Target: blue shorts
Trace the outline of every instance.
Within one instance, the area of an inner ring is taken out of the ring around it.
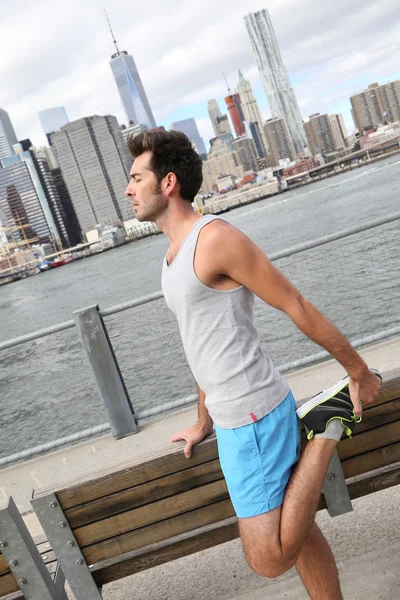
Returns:
[[[248,518],[268,512],[282,505],[286,487],[294,466],[299,459],[300,443],[300,425],[295,411],[296,407],[293,395],[290,391],[286,398],[270,413],[257,422],[234,429],[223,429],[215,426],[220,462],[234,508],[238,518]]]

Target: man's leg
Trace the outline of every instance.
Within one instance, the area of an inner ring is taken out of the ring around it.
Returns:
[[[244,551],[249,564],[257,573],[269,577],[276,577],[288,570],[296,563],[302,547],[311,530],[329,461],[337,444],[336,440],[326,439],[313,439],[307,445],[290,478],[285,494],[282,506],[269,512],[257,516],[239,520],[239,525]]]
[[[296,563],[297,570],[312,600],[344,600],[341,592],[337,568],[332,552],[325,538],[316,523],[314,522],[309,535],[302,547]]]

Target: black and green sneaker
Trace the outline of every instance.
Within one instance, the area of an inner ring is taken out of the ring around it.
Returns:
[[[321,392],[314,396],[308,401],[301,406],[296,411],[298,418],[302,420],[308,433],[307,438],[310,439],[316,434],[320,434],[325,432],[330,421],[336,418],[341,420],[346,436],[351,437],[357,423],[361,421],[361,417],[357,418],[355,414],[349,391],[349,385],[350,377],[346,376],[340,381],[328,389]],[[375,369],[370,370],[382,380],[381,374]]]

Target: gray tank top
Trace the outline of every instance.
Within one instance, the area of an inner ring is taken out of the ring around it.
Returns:
[[[259,336],[253,322],[254,294],[243,285],[228,291],[209,288],[198,279],[194,269],[194,259],[197,242],[201,229],[217,217],[209,215],[201,218],[196,222],[183,241],[174,261],[168,266],[165,257],[162,272],[162,289],[168,306],[176,316],[188,363],[197,382],[206,395],[206,406],[216,425],[226,429],[237,428],[259,420],[273,410],[289,394],[289,386],[274,367],[271,360],[264,355],[261,349]]]

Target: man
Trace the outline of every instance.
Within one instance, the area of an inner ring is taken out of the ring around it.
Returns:
[[[162,285],[166,302],[177,318],[186,355],[197,384],[199,398],[198,419],[196,424],[179,432],[171,441],[186,440],[185,454],[189,459],[192,447],[216,429],[221,466],[239,522],[240,533],[246,558],[253,570],[273,579],[295,565],[312,599],[323,600],[342,600],[336,565],[330,548],[314,521],[318,501],[329,461],[344,431],[349,436],[361,417],[362,407],[373,401],[380,389],[380,379],[373,373],[344,337],[271,263],[262,251],[241,232],[220,218],[212,216],[201,217],[194,212],[191,205],[202,183],[202,162],[184,133],[157,128],[129,139],[128,146],[134,160],[126,193],[131,198],[138,220],[155,222],[171,242],[163,264]],[[348,377],[298,410],[309,432],[309,442],[299,460],[299,431],[295,402],[287,384],[261,349],[258,334],[252,322],[254,294],[271,306],[286,313],[303,333],[330,352],[346,369]]]

